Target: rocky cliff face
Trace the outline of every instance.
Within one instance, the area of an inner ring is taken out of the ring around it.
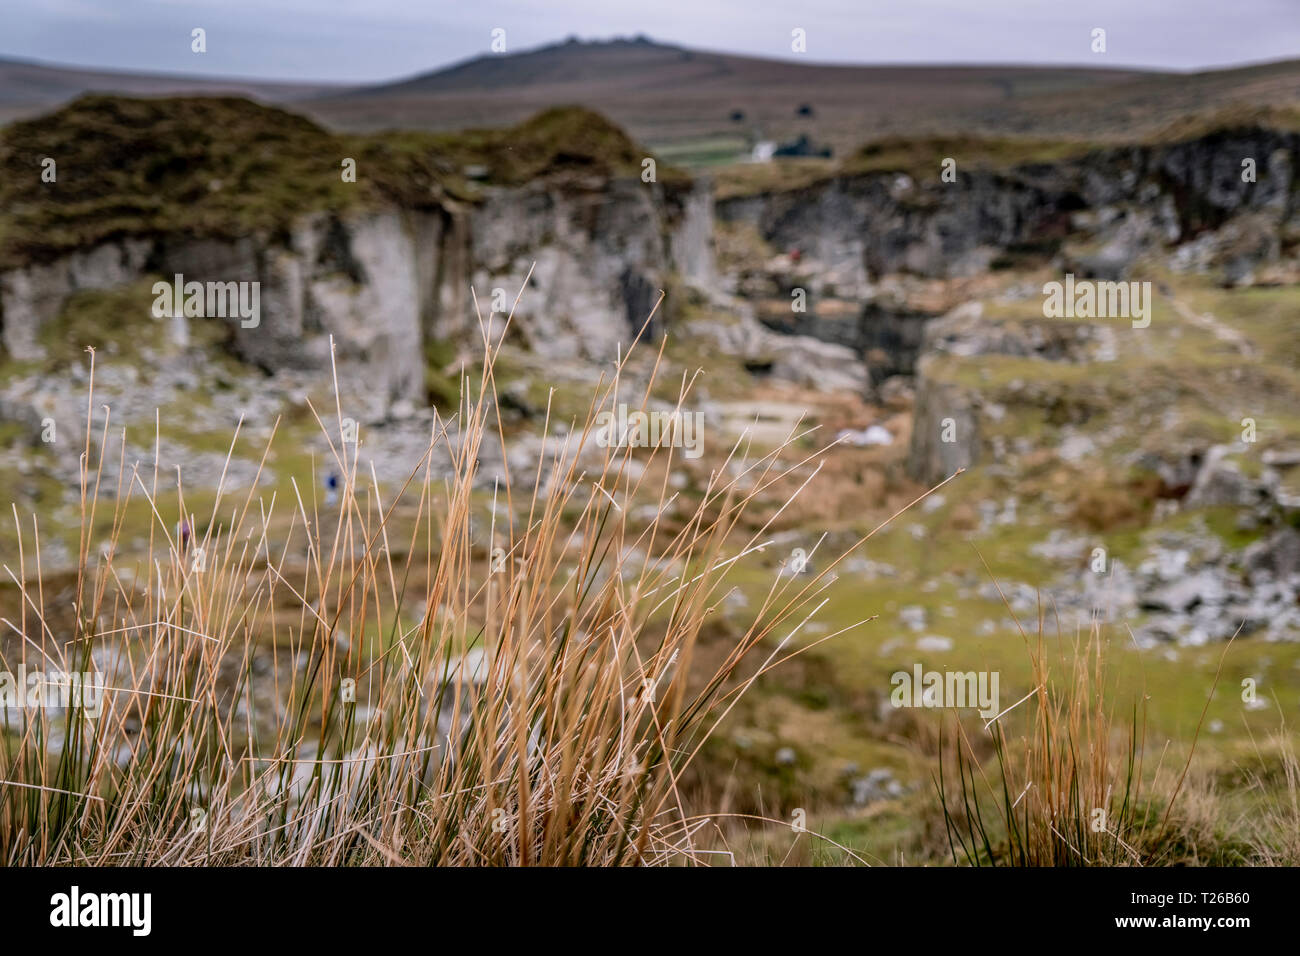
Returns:
[[[468,213],[469,260],[472,282],[486,319],[493,295],[503,299],[521,338],[539,355],[557,358],[609,359],[642,328],[672,274],[694,276],[707,275],[711,223],[707,188],[670,191],[636,180],[605,181],[568,177],[490,192],[483,203]],[[439,337],[463,335],[476,320],[472,309],[446,310],[432,328]],[[515,305],[526,279],[529,287]]]
[[[1101,242],[1108,253],[1085,265],[1098,272],[1123,268],[1140,244],[1176,244],[1220,228],[1243,213],[1258,213],[1272,225],[1274,234],[1293,242],[1300,237],[1300,214],[1295,165],[1300,135],[1260,126],[1215,132],[1178,142],[1101,150],[1061,161],[1028,163],[1004,169],[976,167],[966,170],[958,151],[955,182],[940,181],[940,169],[851,173],[789,191],[726,200],[717,206],[721,222],[750,222],[775,249],[796,251],[825,267],[838,295],[867,297],[880,277],[900,272],[933,277],[954,277],[983,271],[1008,252],[1058,253],[1070,243]],[[1243,179],[1243,161],[1253,163],[1254,181]],[[1276,257],[1276,244],[1261,259]]]
[[[480,206],[439,211],[388,209],[341,217],[318,213],[301,218],[283,243],[175,238],[122,240],[53,261],[0,272],[0,312],[5,350],[16,359],[40,358],[40,330],[56,318],[73,293],[114,289],[152,276],[167,282],[178,273],[188,282],[260,282],[261,317],[255,328],[230,320],[231,348],[243,361],[265,368],[328,368],[330,335],[342,362],[354,363],[387,401],[419,398],[425,337],[448,338],[479,334],[469,288],[475,288],[484,319],[492,310],[495,290],[511,307],[531,269],[530,292],[521,299],[513,322],[519,336],[541,354],[560,357],[607,358],[642,325],[683,255],[685,270],[699,268],[694,236],[679,233],[676,209],[637,181],[576,190],[555,183],[493,191]],[[142,315],[152,307],[152,296],[139,302]],[[699,230],[697,210],[688,228]]]
[[[422,398],[424,342],[430,338],[477,342],[479,333],[471,286],[483,319],[497,309],[508,313],[532,271],[512,324],[516,337],[544,356],[607,359],[641,327],[674,274],[700,279],[710,274],[711,204],[708,190],[678,183],[668,186],[587,172],[542,177],[522,185],[484,186],[469,202],[449,199],[408,209],[393,203],[341,211],[312,211],[299,215],[280,233],[231,238],[192,235],[190,230],[124,238],[0,271],[0,340],[12,359],[40,359],[42,333],[76,293],[117,289],[146,279],[259,283],[261,312],[256,325],[227,318],[229,347],[241,360],[270,371],[282,368],[328,369],[331,336],[339,361],[357,369],[379,405]],[[149,314],[154,298],[141,295],[141,317]]]
[[[367,377],[387,399],[413,396],[422,381],[421,356],[422,307],[433,293],[420,274],[436,268],[441,221],[427,214],[391,210],[342,219],[320,214],[302,219],[284,244],[264,244],[252,239],[233,241],[165,237],[114,242],[46,264],[12,269],[0,275],[0,303],[5,348],[14,359],[41,358],[40,334],[76,292],[111,290],[152,276],[166,282],[179,273],[188,282],[258,282],[260,314],[254,327],[236,319],[209,319],[228,323],[232,350],[243,360],[266,369],[328,367],[330,334],[334,336],[340,359],[362,363]],[[142,315],[151,314],[153,295],[138,302]]]
[[[908,470],[921,481],[934,482],[979,458],[978,418],[950,385],[931,381],[918,361],[928,348],[925,327],[963,300],[936,301],[930,291],[938,283],[948,288],[1002,267],[1046,266],[1055,272],[1105,280],[1125,278],[1140,257],[1157,257],[1171,269],[1211,274],[1223,285],[1246,285],[1294,274],[1300,231],[1300,183],[1296,169],[1300,135],[1264,124],[1246,124],[1161,142],[1092,151],[1083,155],[1005,166],[964,159],[972,150],[949,149],[957,162],[955,182],[942,182],[938,146],[931,168],[899,160],[868,171],[848,172],[797,188],[718,202],[717,214],[723,227],[750,229],[775,253],[764,275],[750,285],[771,304],[758,315],[770,328],[848,345],[867,357],[874,384],[891,374],[917,372],[917,418]],[[976,336],[963,331],[960,348],[1057,359],[1107,343],[1056,341],[1062,330],[1035,329],[1042,342],[1018,334],[995,341],[997,326],[983,327]],[[957,420],[955,443],[937,442],[942,420]],[[791,308],[791,290],[806,291],[806,308]],[[1077,335],[1104,334],[1109,330],[1080,326]]]

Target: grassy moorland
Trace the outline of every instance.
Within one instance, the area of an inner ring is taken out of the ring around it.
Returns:
[[[732,572],[764,548],[763,528],[741,520],[759,492],[798,494],[818,454],[789,465],[776,451],[750,463],[739,479],[721,471],[667,521],[668,483],[649,480],[651,464],[671,465],[672,446],[658,446],[634,469],[630,449],[592,447],[593,416],[618,394],[619,370],[593,393],[588,417],[534,474],[496,476],[487,526],[479,519],[479,445],[500,431],[493,377],[497,343],[486,343],[477,393],[467,391],[456,416],[439,422],[407,482],[391,491],[368,481],[343,433],[341,406],[317,419],[345,480],[337,500],[322,503],[295,486],[218,495],[200,510],[183,492],[159,493],[155,466],[106,462],[87,432],[80,494],[83,529],[75,574],[44,580],[38,523],[21,535],[5,611],[5,668],[108,674],[106,698],[70,710],[20,709],[8,718],[0,762],[0,859],[9,864],[669,863],[698,861],[714,833],[683,792],[682,777],[715,725],[759,675],[780,663],[823,585],[794,579],[774,581],[752,624],[721,659],[705,664],[695,655]],[[133,501],[152,514],[145,553],[119,551],[119,538]],[[442,482],[431,478],[430,459],[441,449],[454,465]],[[113,515],[113,533],[103,542],[89,533],[102,513]],[[657,503],[648,516],[632,503]]]
[[[1259,632],[1201,644],[1137,642],[1142,620],[1062,605],[1098,546],[1113,566],[1139,566],[1155,547],[1192,540],[1236,552],[1278,530],[1221,505],[1167,511],[1146,459],[1216,442],[1247,475],[1300,442],[1296,286],[1280,282],[1234,290],[1145,261],[1135,274],[1160,290],[1150,328],[1097,319],[1118,345],[1111,361],[1053,361],[1025,354],[933,355],[926,376],[979,397],[986,450],[980,464],[932,491],[904,474],[912,405],[781,385],[699,333],[728,316],[690,294],[661,350],[637,348],[604,371],[550,363],[503,339],[465,366],[465,343],[426,342],[426,385],[434,410],[430,432],[395,452],[392,425],[343,440],[349,397],[367,383],[295,379],[272,417],[234,415],[272,387],[221,350],[216,325],[194,324],[190,354],[159,336],[142,288],[77,294],[43,332],[44,360],[0,363],[0,376],[61,376],[85,386],[87,419],[71,471],[21,425],[0,428],[11,517],[0,529],[0,670],[40,666],[106,673],[112,688],[98,716],[7,710],[0,760],[0,861],[8,863],[548,863],[1271,864],[1300,862],[1295,712],[1300,702],[1300,645]],[[275,234],[306,209],[473,198],[479,182],[519,184],[556,167],[635,176],[642,152],[583,110],[550,111],[512,131],[351,137],[238,101],[203,101],[176,116],[154,103],[91,98],[68,107],[57,124],[5,131],[0,162],[34,164],[42,150],[58,150],[67,173],[106,154],[118,159],[108,186],[76,185],[53,202],[5,195],[0,235],[7,262],[33,262],[88,242],[200,225],[205,235]],[[692,461],[670,446],[608,450],[591,435],[598,411],[648,398],[662,407],[712,407],[705,455]],[[920,662],[929,668],[998,671],[1005,713],[989,724],[965,713],[889,707],[891,674]],[[938,296],[980,303],[984,324],[1066,340],[1072,320],[1044,318],[1036,292],[1051,272],[1018,263]],[[955,149],[991,165],[1061,158],[1073,147],[943,139],[877,142],[851,157],[850,172],[895,172]],[[763,167],[735,189],[780,188],[842,168],[812,161]],[[834,444],[837,430],[883,422],[896,441],[880,448]],[[132,130],[165,119],[179,152],[152,157]],[[363,190],[340,190],[336,157],[354,155],[372,171]],[[206,186],[182,172],[194,148],[215,173]],[[401,478],[380,480],[367,458],[401,457]],[[152,377],[199,355],[191,379]],[[1259,422],[1258,443],[1237,443],[1244,416]],[[225,148],[220,130],[246,135],[256,148]],[[336,500],[319,486],[323,470],[343,478]]]
[[[320,462],[207,492],[161,486],[155,464],[109,455],[100,437],[86,435],[75,570],[42,574],[42,521],[15,514],[16,548],[5,555],[3,666],[102,672],[111,687],[98,714],[9,710],[0,760],[0,859],[7,863],[325,864],[573,864],[886,863],[1170,865],[1296,862],[1297,762],[1282,714],[1295,709],[1285,645],[1270,645],[1269,706],[1242,711],[1235,685],[1260,664],[1243,642],[1163,653],[1132,647],[1119,625],[1060,619],[1047,600],[1031,610],[960,587],[965,580],[1034,581],[1036,518],[975,535],[962,505],[989,492],[978,469],[932,491],[884,481],[872,493],[860,483],[890,451],[828,447],[826,406],[774,443],[739,434],[693,462],[672,447],[607,448],[592,440],[598,411],[647,396],[689,408],[695,379],[664,377],[695,353],[686,342],[630,353],[601,383],[530,425],[502,420],[497,394],[501,344],[485,342],[485,355],[397,487],[380,486],[340,431],[347,407],[322,397],[266,440],[229,434],[224,453],[265,464],[307,427],[321,433],[344,484],[333,502],[311,480]],[[991,723],[952,712],[885,708],[891,672],[919,654],[900,642],[893,616],[907,603],[927,604],[959,643],[922,661],[1001,671],[1003,714]],[[564,436],[527,474],[504,469],[486,481],[480,463],[492,441],[519,441],[530,428]],[[843,810],[844,763],[891,769],[901,786],[857,812]],[[710,385],[722,398],[744,384],[721,360]],[[975,626],[999,604],[1016,625],[989,633]],[[161,414],[144,441],[157,443],[179,423]],[[809,569],[791,573],[792,544],[807,543]]]

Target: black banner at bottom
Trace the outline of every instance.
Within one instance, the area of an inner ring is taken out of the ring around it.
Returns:
[[[899,868],[848,869],[550,870],[350,869],[22,869],[0,870],[0,911],[6,952],[27,940],[102,940],[124,948],[201,940],[326,946],[372,945],[391,931],[430,933],[434,942],[452,928],[500,943],[513,938],[533,942],[560,929],[572,939],[623,941],[695,927],[722,934],[729,946],[746,939],[767,940],[780,923],[787,931],[861,939],[909,941],[926,927],[947,932],[1013,930],[1018,936],[1043,928],[1071,941],[1099,938],[1187,939],[1192,934],[1227,945],[1257,931],[1290,932],[1295,924],[1291,896],[1296,870],[1248,869],[979,870]]]

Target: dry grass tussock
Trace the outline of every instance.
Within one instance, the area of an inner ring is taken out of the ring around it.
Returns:
[[[1150,754],[1146,738],[1145,696],[1125,702],[1116,693],[1107,662],[1110,639],[1097,617],[1086,630],[1048,640],[1045,614],[1040,611],[1036,634],[1021,633],[1031,662],[1032,690],[974,733],[955,719],[947,739],[938,741],[935,795],[952,862],[965,865],[1074,866],[1294,865],[1300,854],[1295,835],[1300,828],[1299,773],[1291,738],[1281,730],[1267,756],[1257,748],[1262,764],[1278,768],[1281,786],[1253,777],[1246,792],[1225,792],[1195,752],[1232,640],[1224,648],[1193,738],[1173,753],[1167,744]],[[1243,796],[1257,800],[1254,811],[1243,810]]]
[[[497,409],[494,371],[501,340],[484,329],[477,388],[466,374],[458,413],[435,421],[426,452],[400,487],[382,487],[343,434],[344,416],[335,376],[335,407],[318,420],[340,481],[338,502],[325,509],[296,486],[218,492],[209,514],[190,515],[182,484],[160,492],[158,465],[103,460],[109,424],[92,436],[94,353],[80,491],[82,530],[75,586],[63,591],[43,584],[38,520],[20,520],[20,553],[3,561],[21,608],[3,620],[0,671],[94,672],[108,685],[98,706],[76,699],[70,709],[7,708],[0,758],[0,863],[11,865],[671,864],[716,862],[716,822],[689,807],[678,782],[703,741],[758,676],[796,652],[790,640],[820,605],[838,560],[824,559],[816,576],[776,576],[746,629],[710,674],[691,673],[697,636],[726,595],[729,575],[764,547],[772,517],[746,524],[741,517],[759,496],[806,494],[824,452],[796,452],[806,428],[767,454],[736,444],[705,485],[679,495],[668,484],[675,448],[639,449],[640,465],[666,460],[668,468],[633,467],[633,448],[592,448],[597,415],[615,403],[627,355],[594,389],[588,414],[528,473],[484,481],[478,465],[484,442],[507,440]],[[147,501],[146,552],[126,553],[127,515]],[[90,530],[108,512],[114,516],[110,541],[92,541]],[[434,472],[435,456],[451,460],[450,474]],[[683,379],[678,404],[686,402],[692,382]],[[544,434],[558,435],[548,410]]]

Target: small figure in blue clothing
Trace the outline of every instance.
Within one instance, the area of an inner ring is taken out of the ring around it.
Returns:
[[[332,507],[337,503],[338,497],[338,488],[339,484],[337,474],[331,471],[327,475],[325,482],[326,496],[325,503],[327,507]]]

